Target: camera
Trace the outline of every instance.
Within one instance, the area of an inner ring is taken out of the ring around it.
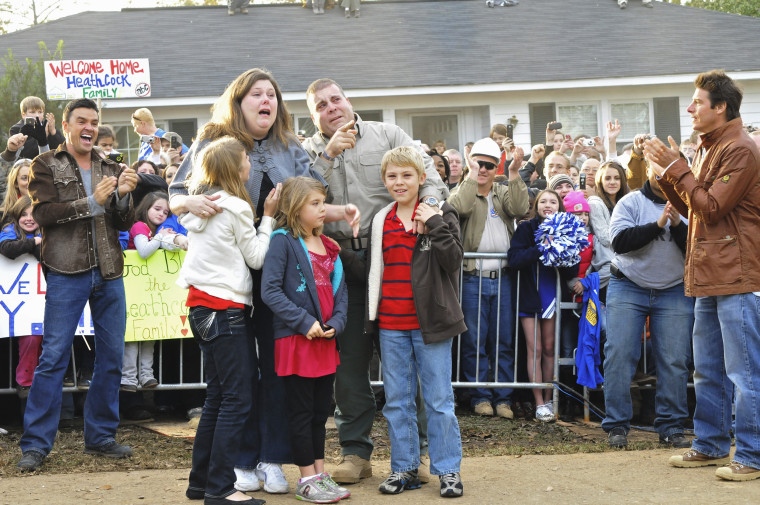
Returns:
[[[644,141],[653,139],[658,137],[656,135],[652,135],[646,134],[648,135],[644,135],[643,140],[644,138]]]
[[[588,139],[584,138],[583,140],[582,138],[582,145],[584,146],[591,147],[595,146],[595,141],[592,139]]]
[[[581,190],[585,190],[586,188],[586,179],[587,175],[585,173],[581,173],[579,176],[579,189]]]
[[[36,126],[36,118],[34,117],[27,117],[26,119],[25,117],[24,123],[25,125],[29,125],[33,127]]]
[[[108,159],[117,163],[120,164],[124,162],[124,154],[122,153],[113,153],[113,152],[107,155],[106,154],[107,160]]]
[[[548,125],[548,129],[551,130],[558,130],[562,128],[562,123],[560,122],[553,122]]]
[[[140,140],[141,138],[141,142],[149,143],[149,144],[153,143],[156,137],[153,135],[141,135]]]

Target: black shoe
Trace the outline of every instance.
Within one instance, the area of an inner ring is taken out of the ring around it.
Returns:
[[[418,489],[421,487],[421,483],[418,477],[418,471],[417,469],[406,472],[392,472],[388,478],[379,486],[379,491],[384,494],[398,494],[406,490]]]
[[[135,407],[123,411],[121,414],[121,419],[128,421],[152,421],[153,419],[151,412],[141,407]]]
[[[189,488],[186,491],[186,497],[191,500],[201,500],[205,498],[205,491],[197,489]]]
[[[84,391],[88,390],[91,384],[92,376],[92,371],[87,371],[80,369],[77,379],[77,388]]]
[[[18,398],[23,399],[27,398],[29,394],[30,386],[26,386],[16,385],[16,390]]]
[[[665,437],[659,436],[659,443],[666,446],[676,448],[691,448],[691,441],[685,438],[685,436],[681,433],[674,433],[669,436]]]
[[[618,448],[625,448],[628,444],[627,435],[623,427],[615,427],[609,432],[608,437],[608,446]]]
[[[30,450],[23,453],[22,457],[16,465],[19,470],[23,472],[29,472],[37,470],[42,464],[46,456],[39,452]]]
[[[440,484],[440,496],[448,498],[453,497],[461,497],[463,494],[463,485],[459,473],[450,473],[439,476]]]
[[[66,387],[73,387],[74,385],[74,377],[73,372],[69,369],[68,369],[64,376],[63,381],[63,386]]]
[[[95,455],[118,459],[126,458],[132,456],[132,450],[129,446],[121,445],[114,441],[98,447],[85,447],[83,451],[86,454]]]

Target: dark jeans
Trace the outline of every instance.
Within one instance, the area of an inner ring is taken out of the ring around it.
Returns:
[[[189,312],[189,323],[195,339],[202,351],[207,389],[205,402],[197,430],[193,448],[192,467],[189,478],[189,489],[205,491],[207,497],[223,498],[235,492],[234,485],[236,479],[234,469],[245,421],[251,408],[251,367],[247,357],[248,337],[251,321],[242,309],[215,310],[200,306],[191,308]]]
[[[286,387],[289,418],[291,448],[294,462],[299,467],[312,465],[317,460],[324,459],[325,439],[325,425],[331,410],[334,374],[313,378],[292,375],[283,377]]]
[[[288,430],[284,428],[288,426],[286,390],[283,378],[276,375],[274,365],[273,315],[268,306],[261,301],[260,294],[261,270],[251,270],[253,281],[253,301],[254,307],[252,327],[248,334],[248,365],[254,372],[251,376],[251,389],[253,393],[253,400],[251,412],[245,422],[245,426],[235,467],[250,470],[255,469],[259,462],[276,463],[280,464],[292,462]]]

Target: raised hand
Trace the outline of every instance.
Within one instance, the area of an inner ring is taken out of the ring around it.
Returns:
[[[356,143],[356,136],[357,130],[353,128],[356,121],[352,120],[339,128],[332,136],[325,149],[325,154],[332,158],[339,156],[343,151],[354,147]]]

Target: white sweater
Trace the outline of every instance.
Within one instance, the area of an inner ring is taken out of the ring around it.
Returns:
[[[216,297],[248,305],[252,305],[252,279],[248,267],[259,270],[262,266],[269,247],[270,236],[274,222],[271,217],[263,216],[257,232],[253,224],[253,213],[248,203],[223,191],[213,193],[221,197],[214,202],[224,211],[208,218],[200,218],[190,213],[185,214],[179,221],[188,231],[189,246],[177,282],[182,288],[194,287]]]

